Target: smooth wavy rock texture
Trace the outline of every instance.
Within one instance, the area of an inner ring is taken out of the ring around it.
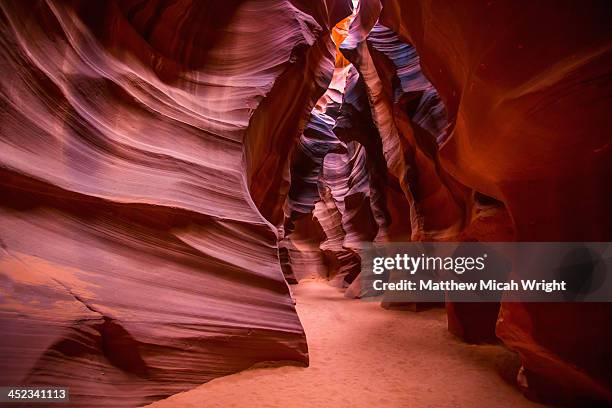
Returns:
[[[295,282],[308,277],[324,277],[330,279],[338,286],[345,287],[351,283],[359,273],[361,266],[358,251],[364,242],[372,242],[383,227],[384,217],[375,218],[375,212],[384,212],[371,197],[376,195],[376,181],[373,177],[365,148],[355,140],[342,141],[338,136],[337,128],[347,90],[352,90],[357,77],[355,69],[344,59],[337,59],[334,75],[328,89],[315,106],[298,144],[291,154],[290,165],[291,185],[284,206],[285,221],[281,229],[282,237],[279,243],[282,267],[289,282]],[[345,36],[339,36],[340,43]]]
[[[411,233],[413,240],[426,239],[447,239],[457,235],[465,223],[463,191],[437,164],[437,144],[445,141],[446,113],[436,91],[420,70],[419,58],[412,46],[400,40],[394,32],[380,23],[370,24],[377,19],[381,7],[376,7],[377,0],[361,2],[357,18],[353,22],[347,38],[340,47],[341,52],[354,64],[363,79],[368,98],[372,106],[372,119],[379,131],[385,161],[391,177],[397,181],[410,205]],[[370,30],[358,27],[366,21]]]
[[[62,384],[71,388],[71,402],[78,406],[137,406],[247,367],[260,360],[308,360],[305,338],[278,261],[276,231],[264,216],[282,209],[257,208],[266,198],[258,183],[269,172],[285,166],[286,157],[312,107],[331,79],[335,56],[331,28],[351,12],[350,5],[340,1],[189,1],[115,1],[103,2],[49,1],[2,1],[0,55],[2,61],[0,163],[1,311],[0,384]]]
[[[612,23],[609,3],[602,1],[579,3],[570,1],[510,2],[442,2],[385,0],[379,22],[397,33],[402,40],[414,45],[420,57],[422,69],[439,92],[448,112],[450,135],[438,151],[440,166],[462,184],[505,205],[514,224],[517,241],[610,241],[612,237],[610,180],[612,175],[609,133],[612,123],[608,108],[612,85],[609,76],[612,59]],[[530,396],[554,402],[587,404],[612,400],[612,381],[608,347],[612,344],[611,315],[609,304],[536,304],[502,303],[496,334],[510,347],[518,351],[524,365],[519,380]]]

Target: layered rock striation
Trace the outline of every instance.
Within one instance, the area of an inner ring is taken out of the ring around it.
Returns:
[[[0,382],[6,385],[68,385],[73,406],[138,406],[265,360],[308,360],[306,340],[279,265],[276,230],[270,222],[278,209],[267,207],[269,194],[280,194],[280,189],[265,179],[283,168],[310,110],[331,80],[336,55],[331,28],[350,13],[350,5],[340,1],[175,1],[67,2],[51,1],[2,1],[0,56],[2,62],[0,160],[1,303]]]
[[[473,192],[466,214],[472,217],[459,237],[463,239],[475,233],[481,240],[505,240],[512,225],[514,238],[521,241],[610,241],[612,221],[609,212],[611,195],[609,189],[611,151],[607,131],[612,124],[607,99],[612,91],[609,75],[612,59],[610,11],[605,1],[582,4],[571,2],[497,2],[462,4],[455,3],[384,0],[379,22],[394,31],[401,40],[414,46],[419,55],[422,69],[440,94],[448,114],[448,136],[438,149],[439,168]],[[502,303],[497,326],[497,335],[510,347],[519,352],[524,366],[518,380],[530,396],[552,402],[587,404],[612,400],[612,383],[606,368],[609,364],[606,357],[612,334],[608,325],[612,312],[607,304],[536,304]]]

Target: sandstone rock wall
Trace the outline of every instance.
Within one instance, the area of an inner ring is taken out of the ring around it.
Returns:
[[[0,384],[45,384],[70,386],[72,403],[78,406],[136,406],[189,388],[264,360],[308,360],[306,341],[279,264],[276,231],[269,221],[281,207],[267,207],[269,194],[280,194],[277,187],[263,188],[268,177],[280,184],[284,162],[308,113],[331,79],[335,57],[331,28],[351,12],[348,3],[339,1],[120,1],[3,1],[0,6],[1,30],[0,189],[1,295]]]
[[[414,45],[420,57],[423,71],[439,92],[448,112],[449,137],[439,148],[439,165],[457,181],[484,196],[493,197],[505,206],[513,222],[517,241],[609,241],[612,236],[611,198],[609,181],[612,174],[609,130],[612,125],[608,101],[612,91],[609,75],[612,64],[612,28],[609,5],[602,1],[579,3],[569,1],[515,2],[406,2],[387,0],[383,4],[380,22],[396,32],[402,40]],[[585,404],[612,400],[612,380],[605,367],[609,367],[610,322],[612,314],[608,305],[596,304],[535,304],[503,303],[497,325],[497,334],[507,345],[520,353],[524,367],[519,380],[530,395],[550,401]]]

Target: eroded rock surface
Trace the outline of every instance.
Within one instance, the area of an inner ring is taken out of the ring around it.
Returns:
[[[276,230],[265,217],[272,219],[277,208],[266,208],[269,189],[260,187],[267,176],[283,182],[275,172],[285,165],[290,146],[295,143],[309,111],[331,80],[336,53],[330,29],[350,13],[350,5],[341,1],[149,1],[70,2],[50,1],[2,1],[0,55],[2,61],[0,163],[0,220],[2,284],[0,358],[0,383],[7,385],[51,384],[69,386],[74,406],[137,406],[264,360],[308,360],[306,340],[279,265]]]
[[[454,3],[386,0],[383,7],[380,22],[392,29],[405,41],[414,45],[420,57],[423,70],[441,95],[448,113],[450,136],[439,150],[440,165],[454,178],[464,185],[504,204],[513,220],[517,239],[523,241],[610,241],[612,229],[610,179],[612,174],[609,130],[612,125],[608,100],[612,90],[609,74],[612,63],[612,28],[609,5],[604,1],[581,4],[573,2],[495,2],[462,4]],[[609,305],[591,304],[536,304],[502,303],[496,333],[508,346],[520,352],[524,367],[520,380],[531,396],[557,402],[587,404],[596,401],[612,401],[612,379],[609,374],[608,348],[612,338],[609,324],[612,314]]]

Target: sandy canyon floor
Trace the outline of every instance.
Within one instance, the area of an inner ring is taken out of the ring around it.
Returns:
[[[211,381],[192,390],[178,394],[148,406],[156,408],[227,407],[511,407],[542,407],[525,399],[514,385],[514,377],[519,364],[516,355],[499,345],[466,345],[447,332],[445,312],[441,309],[418,312],[384,310],[377,303],[346,299],[339,290],[322,282],[306,281],[292,287],[296,299],[298,313],[306,331],[310,354],[310,367],[261,364],[245,371]]]

